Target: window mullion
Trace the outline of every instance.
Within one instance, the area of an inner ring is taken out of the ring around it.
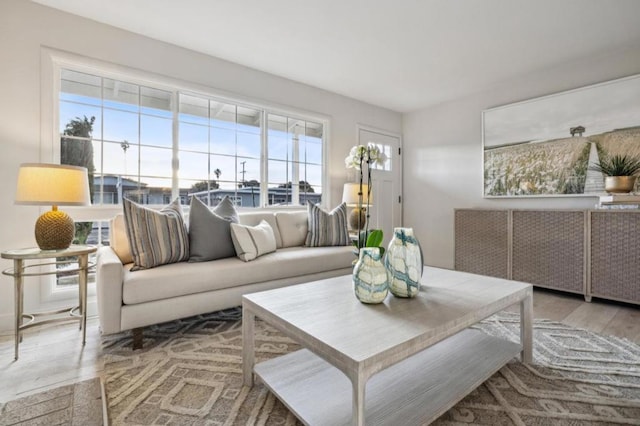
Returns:
[[[263,109],[261,112],[261,146],[260,169],[260,199],[262,200],[261,205],[263,207],[267,207],[269,202],[268,197],[268,153],[267,116],[267,112]]]
[[[299,183],[300,179],[299,172],[299,141],[300,143],[299,127],[296,122],[296,124],[293,129],[292,136],[292,166],[291,189],[291,205],[300,205],[299,194]]]
[[[179,183],[179,133],[178,92],[176,91],[172,91],[171,99],[172,121],[172,194],[171,199],[174,199],[180,196]]]

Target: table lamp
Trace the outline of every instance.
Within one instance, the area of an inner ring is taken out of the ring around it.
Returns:
[[[52,205],[52,210],[41,215],[38,219],[35,226],[35,238],[40,250],[59,250],[68,248],[73,240],[75,229],[73,220],[65,212],[58,210],[58,206],[75,206],[90,205],[90,195],[87,168],[74,166],[37,163],[26,163],[20,165],[18,177],[15,204],[24,205]]]
[[[372,195],[371,193],[368,199],[368,184],[362,184],[362,198],[360,198],[360,183],[345,183],[343,189],[343,194],[342,201],[346,203],[347,206],[353,208],[349,216],[349,225],[352,230],[362,230],[365,226],[367,218],[366,210],[366,206],[372,204]]]

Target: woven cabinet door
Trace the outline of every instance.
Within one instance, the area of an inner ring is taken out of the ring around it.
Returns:
[[[640,212],[612,211],[600,212],[593,211],[591,215],[591,292],[592,296],[640,304]]]
[[[585,293],[585,211],[566,211],[558,210],[556,211],[513,211],[513,228],[512,279],[527,282],[538,286],[583,294]]]
[[[508,278],[508,222],[509,212],[505,210],[485,210],[459,209],[455,212],[455,270],[502,278]]]

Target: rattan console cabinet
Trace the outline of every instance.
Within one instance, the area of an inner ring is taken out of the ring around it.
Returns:
[[[523,210],[455,209],[455,269],[462,271],[528,282],[534,285],[583,295],[588,302],[593,297],[640,304],[640,210]]]

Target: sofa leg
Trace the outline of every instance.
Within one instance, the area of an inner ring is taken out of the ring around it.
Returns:
[[[132,348],[133,350],[142,349],[143,347],[143,329],[141,326],[140,328],[136,328],[132,329],[133,340],[132,344]]]

